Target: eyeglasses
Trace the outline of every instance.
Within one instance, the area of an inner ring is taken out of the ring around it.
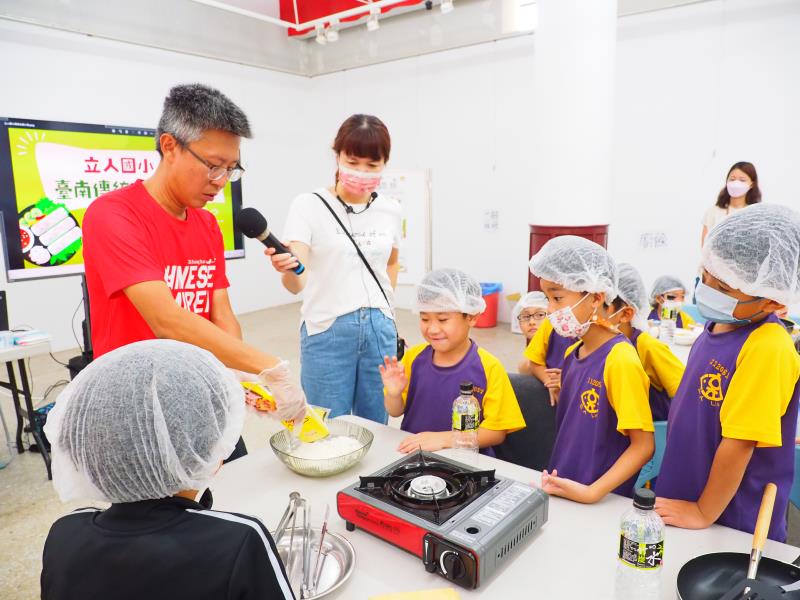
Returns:
[[[186,144],[181,143],[181,146],[187,150],[188,152],[209,169],[208,174],[208,179],[211,181],[218,181],[227,176],[228,181],[235,182],[240,179],[245,170],[238,162],[235,167],[229,168],[222,166],[212,164],[197,154]]]
[[[527,321],[529,322],[534,321],[541,321],[547,317],[547,313],[543,311],[538,311],[532,314],[522,314],[518,315],[517,320],[521,323]]]

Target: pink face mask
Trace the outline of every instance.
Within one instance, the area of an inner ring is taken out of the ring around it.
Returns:
[[[550,321],[555,332],[563,337],[575,339],[576,338],[582,338],[589,330],[592,324],[591,320],[585,323],[581,323],[575,315],[573,309],[584,301],[590,295],[587,293],[574,305],[560,309],[548,315]]]
[[[376,190],[381,181],[382,172],[366,172],[352,169],[339,163],[338,170],[339,170],[338,177],[339,181],[347,192],[356,195],[370,194]]]

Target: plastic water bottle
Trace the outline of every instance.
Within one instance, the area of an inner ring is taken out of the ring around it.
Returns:
[[[659,339],[663,342],[669,345],[673,343],[677,326],[676,322],[677,322],[678,311],[676,305],[669,301],[664,301],[661,308]]]
[[[660,580],[663,559],[665,528],[663,520],[654,510],[656,496],[652,490],[641,488],[636,490],[632,507],[622,515],[615,590],[616,600],[647,600],[659,598]]]
[[[458,451],[458,459],[471,464],[476,463],[479,450],[478,437],[478,431],[480,415],[480,404],[473,394],[473,383],[466,381],[460,384],[460,394],[453,403],[452,418],[453,448]]]

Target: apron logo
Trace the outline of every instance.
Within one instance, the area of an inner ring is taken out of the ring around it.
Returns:
[[[723,399],[722,384],[722,373],[711,373],[709,374],[705,374],[700,377],[700,386],[698,391],[702,399],[707,400],[713,406],[717,408]]]
[[[593,418],[597,417],[599,406],[599,400],[600,398],[598,392],[593,388],[590,389],[582,393],[580,397],[580,407],[582,412],[589,415]]]

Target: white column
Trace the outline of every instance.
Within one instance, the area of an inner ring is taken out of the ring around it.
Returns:
[[[534,66],[534,137],[532,141],[532,166],[533,192],[529,214],[530,222],[540,225],[596,225],[609,223],[617,6],[617,0],[538,0],[538,24],[534,34],[535,55]]]

